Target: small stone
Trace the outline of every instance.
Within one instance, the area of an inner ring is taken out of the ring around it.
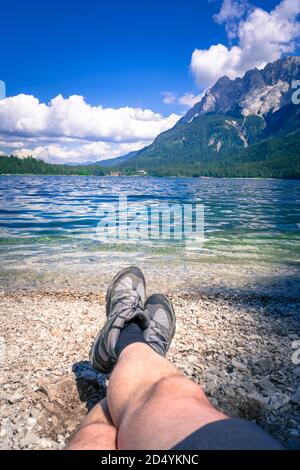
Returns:
[[[271,411],[275,410],[275,411],[281,408],[290,402],[290,397],[286,395],[278,393],[276,393],[270,397],[268,397],[267,402],[267,408]]]
[[[257,335],[250,335],[249,338],[250,340],[257,341],[261,340],[261,336]]]
[[[31,416],[31,417],[28,418],[27,421],[28,426],[32,428],[36,425],[37,421],[37,419]]]
[[[40,446],[44,449],[47,449],[56,448],[56,444],[55,442],[51,440],[46,438],[41,438],[39,442]]]
[[[237,370],[242,371],[244,372],[248,370],[246,366],[240,362],[235,359],[232,359],[232,364]]]
[[[30,431],[28,431],[25,436],[21,441],[21,445],[22,447],[26,447],[30,446],[34,444],[38,441],[39,437],[34,433]]]
[[[206,378],[207,380],[207,382],[205,384],[205,389],[207,394],[212,395],[216,392],[219,387],[217,381],[217,377],[212,374],[208,373]]]
[[[55,337],[60,337],[61,335],[61,331],[57,329],[55,329],[55,328],[51,330],[51,335]]]
[[[51,413],[55,413],[56,409],[55,411],[55,406],[50,403],[48,403],[45,401],[42,403],[45,409]]]
[[[248,399],[249,399],[254,402],[261,407],[265,407],[267,404],[267,398],[264,397],[260,394],[256,392],[253,392],[248,395]]]
[[[22,395],[17,393],[15,394],[14,394],[7,396],[7,400],[10,404],[14,404],[21,401],[25,398],[24,395]]]
[[[298,340],[299,338],[299,336],[298,335],[293,333],[292,335],[291,333],[288,337],[289,339],[293,341],[294,340]]]
[[[10,423],[6,423],[8,424],[1,425],[0,437],[2,437],[2,438],[8,435],[12,435],[14,430],[12,425]]]
[[[300,349],[300,338],[299,340],[293,341],[291,347],[293,350],[298,349]]]
[[[226,358],[224,354],[225,353],[221,353],[218,357],[218,361],[224,363],[226,363]]]
[[[300,386],[296,391],[291,397],[291,402],[296,404],[300,405]]]
[[[56,395],[56,391],[54,388],[54,387],[42,380],[41,379],[38,383],[39,390],[40,390],[47,395],[50,401],[55,401]]]
[[[59,422],[59,421],[56,415],[52,415],[51,419],[54,427],[56,428],[58,426]]]
[[[291,362],[294,363],[292,364],[297,366],[300,365],[300,348],[296,350],[295,350],[291,357]]]
[[[268,371],[272,370],[274,368],[274,364],[273,360],[269,357],[265,357],[265,358],[260,359],[257,361],[256,361],[255,365],[259,367],[259,368],[263,370]]]
[[[67,429],[67,431],[71,433],[75,431],[75,430],[78,426],[78,422],[75,420],[70,419],[65,422],[65,425]]]
[[[255,387],[253,383],[251,382],[245,381],[241,383],[240,386],[241,387],[247,391],[249,393],[254,393],[255,391]]]
[[[276,388],[272,382],[269,379],[265,378],[261,378],[257,383],[258,387],[264,392],[268,395],[272,395],[271,394],[276,392]]]
[[[300,377],[300,367],[295,367],[297,368],[293,369],[293,373],[298,377]]]
[[[243,316],[243,320],[250,323],[255,321],[254,320],[249,314],[247,314]]]
[[[42,413],[38,408],[35,407],[30,410],[30,412],[31,416],[37,420],[39,419]]]
[[[196,355],[188,355],[187,358],[186,358],[189,363],[195,363],[199,360],[198,359]]]
[[[235,397],[236,394],[233,388],[234,387],[231,387],[227,385],[222,385],[222,387],[226,395],[231,398]]]

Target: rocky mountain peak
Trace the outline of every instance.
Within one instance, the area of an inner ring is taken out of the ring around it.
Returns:
[[[256,115],[264,116],[270,112],[274,112],[291,101],[292,88],[291,85],[293,80],[300,79],[300,57],[294,56],[278,60],[273,63],[267,64],[263,70],[255,69],[247,71],[243,77],[232,80],[225,76],[221,77],[214,86],[207,90],[202,100],[198,103],[184,116],[180,122],[186,123],[191,121],[200,115],[211,112],[221,114],[226,114],[230,113],[235,115],[246,116],[253,114]]]

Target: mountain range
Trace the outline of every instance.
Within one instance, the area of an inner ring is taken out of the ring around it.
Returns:
[[[129,174],[139,169],[143,169],[154,175],[229,176],[251,176],[300,178],[300,105],[293,102],[292,97],[295,92],[294,81],[300,80],[300,57],[293,56],[270,63],[261,70],[257,69],[247,71],[243,77],[232,80],[225,76],[219,79],[214,86],[207,90],[202,99],[179,120],[173,128],[160,134],[153,143],[123,160],[116,162],[118,167]]]
[[[292,56],[267,64],[262,70],[256,69],[246,72],[243,77],[232,80],[225,76],[219,79],[211,88],[206,91],[202,99],[177,122],[174,127],[158,135],[152,144],[140,150],[112,159],[82,164],[54,165],[30,157],[26,159],[0,156],[0,174],[9,174],[13,173],[102,175],[112,173],[129,175],[134,174],[147,174],[157,176],[193,176],[300,178],[300,103],[300,57]]]

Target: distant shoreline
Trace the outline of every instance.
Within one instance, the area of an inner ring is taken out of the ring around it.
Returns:
[[[272,165],[257,166],[245,169],[236,165],[232,165],[226,166],[226,162],[220,162],[220,166],[215,167],[205,166],[199,166],[168,164],[164,166],[157,166],[153,168],[146,166],[144,168],[132,166],[111,166],[109,167],[98,164],[90,165],[68,165],[48,163],[42,160],[38,160],[32,157],[21,158],[14,156],[0,156],[0,175],[9,176],[13,175],[44,176],[92,176],[131,177],[182,178],[207,178],[230,179],[234,178],[241,179],[275,179],[296,180],[300,179],[300,171],[295,171],[291,168],[273,168]]]
[[[109,178],[139,178],[143,179],[148,178],[163,178],[170,179],[174,178],[179,179],[215,179],[226,180],[230,179],[243,180],[272,180],[299,181],[300,177],[260,177],[254,177],[248,176],[244,177],[210,176],[202,176],[178,175],[151,175],[151,174],[143,176],[139,175],[130,175],[126,174],[117,176],[108,174],[103,175],[89,174],[52,174],[20,173],[0,173],[0,177],[22,176],[33,177],[86,177]]]

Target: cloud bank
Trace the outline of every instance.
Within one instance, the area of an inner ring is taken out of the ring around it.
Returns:
[[[0,137],[2,152],[6,154],[3,143],[9,148],[15,149],[14,154],[21,156],[32,155],[52,162],[74,161],[99,160],[116,156],[141,148],[151,142],[157,135],[173,126],[181,116],[171,113],[167,118],[148,109],[124,107],[116,109],[89,105],[82,96],[74,95],[65,99],[61,94],[51,100],[49,104],[41,103],[35,96],[22,94],[0,100]]]
[[[293,53],[299,44],[300,32],[300,25],[298,18],[300,11],[300,0],[282,0],[274,10],[268,12],[261,8],[251,6],[247,1],[239,0],[224,0],[220,11],[214,18],[218,24],[225,25],[229,40],[236,40],[237,44],[229,46],[222,44],[213,45],[208,49],[195,49],[192,55],[190,67],[198,85],[203,89],[213,85],[219,77],[226,75],[232,79],[242,75],[248,70],[256,67],[262,69],[268,62],[272,62],[278,59],[284,54]]]

